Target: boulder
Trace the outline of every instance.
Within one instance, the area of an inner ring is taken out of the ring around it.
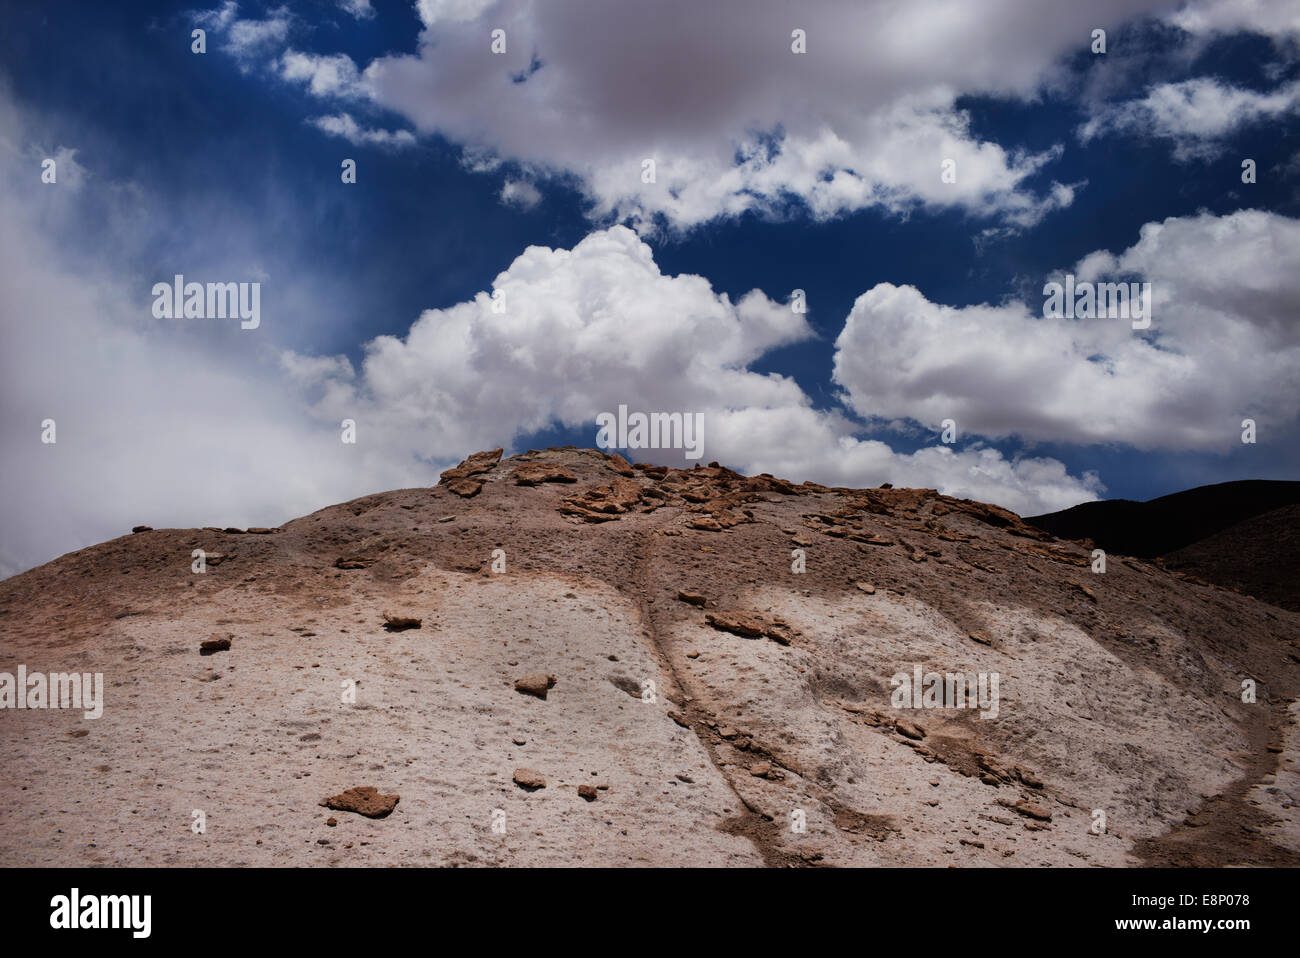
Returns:
[[[215,633],[200,643],[200,656],[206,656],[231,649],[233,634],[227,633],[223,635]]]
[[[518,768],[513,775],[513,781],[521,788],[527,791],[534,791],[546,787],[546,780],[540,772],[529,768]]]
[[[550,688],[554,687],[557,682],[557,677],[546,673],[537,672],[526,675],[516,680],[514,687],[516,691],[545,700]]]
[[[359,786],[348,789],[340,794],[322,800],[319,804],[332,810],[353,812],[369,818],[385,818],[394,810],[401,797],[397,794],[381,794],[374,786]]]

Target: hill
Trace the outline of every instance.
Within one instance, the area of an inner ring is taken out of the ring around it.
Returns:
[[[917,489],[842,489],[738,474],[715,464],[687,471],[637,464],[591,450],[563,448],[500,459],[500,450],[473,455],[433,487],[388,491],[330,507],[272,529],[146,529],[79,551],[0,583],[0,671],[102,673],[103,717],[86,720],[77,709],[3,709],[0,751],[9,799],[0,806],[0,861],[15,865],[979,865],[1300,864],[1296,720],[1300,681],[1300,615],[1127,558],[1093,574],[1087,553],[996,507]],[[974,703],[946,691],[944,677],[973,677]],[[1256,683],[1257,701],[1242,702],[1243,680]]]

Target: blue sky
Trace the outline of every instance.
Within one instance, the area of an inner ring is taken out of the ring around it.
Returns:
[[[5,575],[135,525],[271,524],[368,491],[435,482],[438,470],[483,446],[594,445],[596,413],[616,407],[705,413],[706,460],[840,485],[926,485],[1034,513],[1097,497],[1148,498],[1202,483],[1300,474],[1300,136],[1300,17],[1284,3],[1105,1],[1084,12],[1070,4],[896,5],[825,3],[531,3],[526,0],[385,0],[280,4],[49,3],[0,11],[0,125],[7,219],[3,244]],[[1051,322],[1042,316],[1042,285],[1061,274],[1151,281],[1157,306],[1152,330],[1138,332],[1118,318]],[[151,286],[179,272],[196,281],[261,281],[262,325],[153,318]],[[507,294],[507,315],[492,314],[487,297],[496,286]],[[358,421],[358,443],[339,442],[341,419]],[[681,462],[673,450],[638,450],[635,458]],[[1260,423],[1257,443],[1239,441],[1244,417]],[[640,182],[644,157],[657,160],[658,183]],[[58,422],[57,444],[39,442],[46,417]],[[41,182],[43,159],[57,159],[58,183]],[[357,183],[340,182],[342,159],[357,161]],[[192,29],[206,29],[206,54],[191,53]],[[807,314],[788,309],[793,289],[806,291]],[[1257,183],[1242,183],[1242,159],[1257,161]],[[942,419],[956,421],[957,442],[940,442]],[[1096,27],[1107,30],[1105,54],[1089,50]],[[806,31],[807,53],[792,52],[792,30]],[[506,53],[489,50],[495,28],[505,29]],[[941,181],[943,160],[955,159],[956,183]]]

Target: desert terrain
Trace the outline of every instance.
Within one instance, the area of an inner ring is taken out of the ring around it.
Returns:
[[[103,673],[104,715],[88,720],[76,709],[0,710],[0,865],[803,866],[1300,865],[1299,614],[1145,560],[1110,553],[1103,573],[1093,571],[1092,542],[1060,540],[999,508],[918,489],[844,489],[740,475],[715,464],[684,471],[636,463],[595,451],[564,447],[500,459],[500,450],[473,455],[434,486],[373,494],[267,529],[145,529],[71,554],[0,583],[0,671]],[[997,709],[898,707],[890,677],[926,673],[997,676]],[[378,789],[382,818],[321,803],[361,786]],[[1243,680],[1254,680],[1256,701],[1243,701]]]

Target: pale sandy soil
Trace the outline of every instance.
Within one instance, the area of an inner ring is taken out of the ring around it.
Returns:
[[[1008,517],[911,489],[876,493],[746,484],[726,473],[617,476],[600,453],[557,450],[504,461],[473,477],[485,484],[469,499],[441,487],[390,492],[329,508],[264,535],[165,529],[113,540],[0,583],[0,670],[103,672],[108,703],[98,721],[67,711],[0,710],[0,863],[8,865],[961,865],[1300,864],[1295,698],[1300,694],[1300,615],[1112,555],[1105,575],[1091,574],[1084,545],[1038,540]],[[983,720],[970,709],[895,709],[889,677],[919,665],[926,671],[998,673],[999,716]],[[360,784],[402,796],[392,815],[378,821],[319,807],[321,799]],[[608,523],[562,514],[563,499],[617,481],[629,504]],[[790,645],[713,629],[705,614],[732,610],[786,623]],[[539,461],[571,469],[577,483],[515,486],[514,469]],[[557,677],[545,701],[515,691],[514,680],[537,670]],[[230,556],[200,576],[189,571],[193,547]],[[200,658],[197,644],[212,633],[233,634],[232,650]],[[511,780],[520,767],[541,772],[547,787],[528,793]],[[385,632],[383,612],[422,618],[421,629]],[[1241,677],[1258,680],[1259,702],[1240,702]],[[791,572],[791,549],[805,550],[807,572]],[[506,550],[506,572],[490,571],[494,548]],[[367,568],[338,570],[336,559],[360,556]],[[703,595],[704,609],[677,599],[679,589]],[[204,811],[206,832],[191,831],[193,810]],[[356,681],[356,702],[343,701],[342,682]],[[707,514],[727,529],[691,528]],[[579,785],[598,786],[595,802],[578,796]]]

